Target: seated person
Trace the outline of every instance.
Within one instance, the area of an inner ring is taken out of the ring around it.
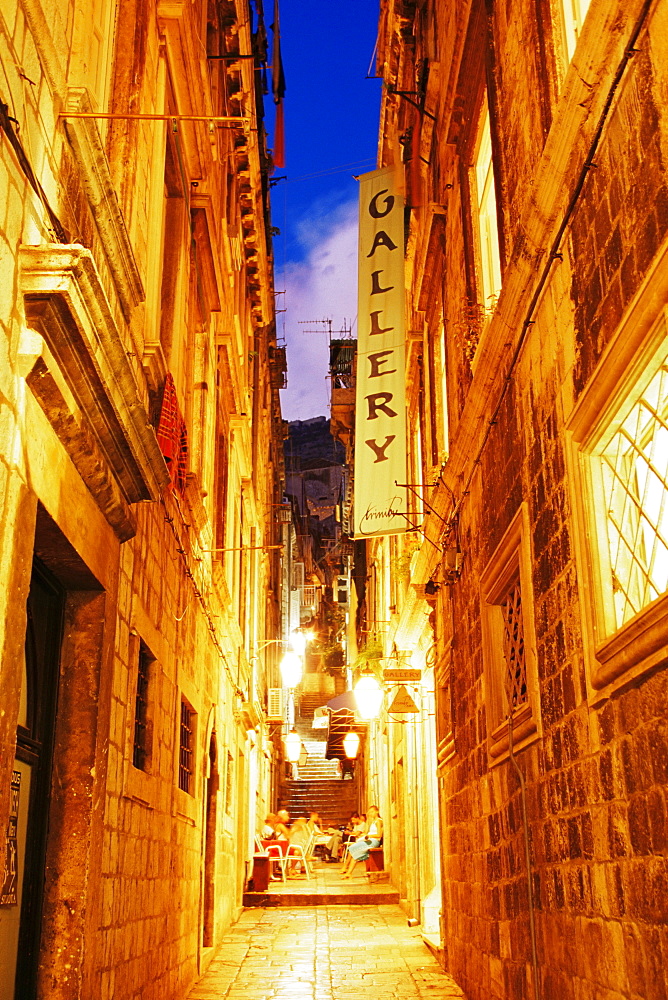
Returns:
[[[311,811],[307,825],[311,834],[313,835],[313,848],[320,846],[326,846],[329,842],[332,831],[323,832],[323,823],[317,811]]]
[[[350,818],[344,830],[334,830],[326,845],[329,855],[328,862],[335,862],[339,860],[341,845],[346,843],[350,840],[361,836],[364,831],[364,822],[358,813],[353,813]]]
[[[261,838],[263,841],[268,840],[276,840],[276,835],[275,828],[278,821],[277,814],[269,813],[266,818],[261,831]]]
[[[369,857],[369,849],[380,846],[383,834],[383,823],[376,806],[369,806],[367,814],[367,821],[364,833],[361,837],[347,844],[342,872],[342,878],[350,878],[358,862],[365,860]]]
[[[277,840],[286,844],[289,840],[289,826],[290,818],[287,810],[280,810],[277,814],[277,822],[274,828],[275,835]]]

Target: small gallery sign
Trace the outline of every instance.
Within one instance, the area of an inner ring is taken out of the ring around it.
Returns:
[[[20,771],[12,771],[10,806],[10,814],[7,829],[5,858],[2,888],[0,896],[0,906],[15,906],[18,902],[18,822],[20,797],[21,775]]]
[[[356,381],[355,450],[355,537],[366,537],[406,532],[406,487],[396,485],[406,483],[405,345],[404,320],[405,297],[404,278],[404,202],[396,183],[396,168],[386,168],[362,175],[360,181],[358,326]]]

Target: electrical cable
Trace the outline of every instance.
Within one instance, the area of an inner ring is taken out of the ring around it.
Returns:
[[[0,128],[5,134],[14,152],[21,170],[46,211],[51,224],[52,232],[58,242],[65,245],[70,243],[68,234],[56,214],[51,207],[46,194],[41,184],[35,174],[14,125],[19,125],[18,121],[9,115],[8,105],[0,101]]]

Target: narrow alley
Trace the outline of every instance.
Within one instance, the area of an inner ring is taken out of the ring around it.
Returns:
[[[407,927],[406,917],[397,905],[376,905],[307,907],[296,909],[248,909],[226,935],[208,972],[188,996],[188,1000],[343,1000],[349,997],[368,997],[377,1000],[443,1000],[465,996],[422,943],[418,929]]]

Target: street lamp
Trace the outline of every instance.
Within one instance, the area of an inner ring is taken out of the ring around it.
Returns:
[[[302,677],[303,671],[303,666],[301,658],[298,654],[293,651],[287,651],[284,655],[280,663],[279,667],[284,686],[291,689],[296,687],[299,683]]]
[[[346,756],[350,760],[356,759],[359,750],[360,740],[359,734],[353,731],[349,731],[343,739],[343,746]]]
[[[305,652],[307,640],[306,634],[299,630],[295,630],[290,633],[290,643],[294,652],[301,656],[303,656]]]
[[[311,642],[316,638],[312,630],[305,631],[301,629],[296,629],[290,632],[289,643],[294,651],[301,656],[303,656],[305,652],[307,643]]]
[[[383,699],[383,690],[372,672],[366,672],[361,675],[354,688],[354,695],[359,715],[363,720],[368,721],[376,718],[379,714]]]
[[[291,763],[298,763],[300,758],[302,747],[301,738],[294,728],[286,735],[284,740],[285,754],[287,760]]]

